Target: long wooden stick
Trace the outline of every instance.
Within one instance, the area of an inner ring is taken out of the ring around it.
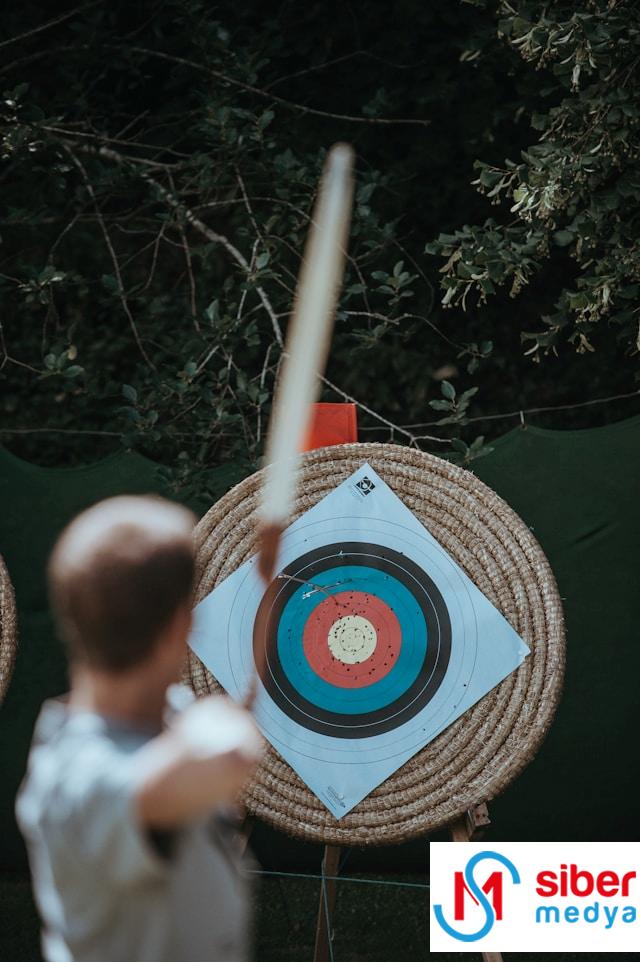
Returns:
[[[337,144],[329,151],[320,184],[319,194],[308,236],[286,343],[285,360],[274,403],[267,446],[268,469],[261,510],[263,530],[259,562],[260,573],[267,582],[272,578],[280,536],[288,520],[294,495],[298,453],[309,422],[311,407],[319,393],[319,377],[323,374],[330,345],[335,309],[344,269],[345,252],[353,195],[353,150],[348,144]]]
[[[354,152],[348,144],[333,145],[328,154],[319,186],[318,198],[309,230],[285,347],[285,359],[274,402],[267,444],[267,476],[262,495],[261,516],[261,541],[258,559],[258,569],[266,584],[272,579],[278,555],[280,538],[288,520],[294,495],[298,457],[309,422],[312,404],[316,400],[329,349],[336,305],[343,274],[352,203]],[[245,706],[251,708],[256,696],[258,678],[262,677],[267,663],[267,624],[254,626],[264,643],[255,651],[255,673],[244,699]]]

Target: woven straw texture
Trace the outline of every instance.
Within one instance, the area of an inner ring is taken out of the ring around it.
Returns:
[[[351,444],[319,449],[304,455],[292,521],[304,513],[367,460],[526,641],[532,652],[520,667],[340,820],[336,820],[272,747],[244,797],[248,810],[275,827],[297,837],[326,844],[367,845],[398,843],[434,831],[461,816],[468,808],[497,796],[534,757],[552,722],[561,691],[564,666],[564,630],[561,603],[549,562],[528,528],[507,504],[471,473],[435,457],[400,446],[381,444]],[[257,550],[257,519],[262,471],[243,481],[212,507],[196,528],[198,575],[196,601],[200,601]],[[220,686],[192,652],[187,667],[187,679],[198,694],[220,691]]]
[[[2,703],[9,685],[16,653],[17,640],[16,615],[14,593],[7,569],[0,555],[0,704]]]

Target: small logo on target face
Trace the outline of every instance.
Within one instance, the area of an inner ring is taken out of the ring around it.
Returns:
[[[358,482],[356,482],[355,486],[364,497],[369,494],[375,489],[375,485],[371,479],[364,475]]]

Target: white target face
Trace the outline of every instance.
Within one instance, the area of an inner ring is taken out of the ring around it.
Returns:
[[[328,645],[333,657],[344,664],[356,664],[364,661],[371,657],[376,648],[377,638],[376,630],[369,620],[359,615],[347,615],[338,619],[330,628],[328,639]]]
[[[190,646],[232,697],[241,700],[255,678],[256,664],[262,665],[254,713],[262,733],[336,817],[340,818],[522,663],[529,649],[451,557],[368,464],[363,466],[287,529],[282,538],[277,575],[266,589],[258,574],[255,556],[241,566],[197,606]]]

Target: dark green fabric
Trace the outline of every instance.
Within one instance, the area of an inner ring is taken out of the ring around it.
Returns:
[[[640,581],[638,553],[640,538],[640,421],[639,417],[606,427],[582,431],[548,431],[530,427],[516,429],[493,443],[494,452],[473,465],[478,476],[496,490],[524,519],[543,546],[555,572],[564,602],[568,637],[568,661],[564,695],[554,725],[536,760],[492,807],[491,837],[508,840],[631,840],[637,837],[635,796],[636,738],[639,716],[640,637],[636,626]],[[156,464],[137,454],[120,452],[86,468],[46,469],[27,464],[0,448],[0,546],[15,585],[19,612],[20,648],[11,687],[0,713],[0,820],[2,864],[7,867],[23,865],[22,846],[14,824],[13,799],[23,771],[35,716],[43,699],[66,689],[65,661],[48,613],[44,575],[46,559],[57,534],[72,515],[100,498],[120,493],[166,492]],[[412,861],[411,853],[405,850],[401,862]],[[421,864],[424,858],[422,845],[416,854]],[[265,837],[267,848],[276,843]]]
[[[638,603],[640,599],[640,416],[605,427],[574,431],[555,431],[519,426],[494,444],[494,452],[477,463],[477,475],[500,494],[529,525],[552,564],[564,605],[567,635],[567,665],[564,695],[550,733],[534,762],[491,808],[494,825],[492,837],[504,840],[637,840],[638,836],[637,766],[638,762],[637,732],[640,719],[640,633],[638,629]]]
[[[46,561],[59,532],[74,515],[104,497],[127,493],[167,493],[158,465],[138,454],[119,451],[87,467],[45,468],[22,461],[0,446],[0,548],[14,585],[18,612],[19,648],[13,676],[7,696],[0,709],[0,863],[4,867],[22,866],[24,862],[23,846],[15,822],[13,809],[15,794],[23,774],[34,722],[43,699],[66,691],[67,681],[64,652],[56,636],[48,608],[45,575]]]

